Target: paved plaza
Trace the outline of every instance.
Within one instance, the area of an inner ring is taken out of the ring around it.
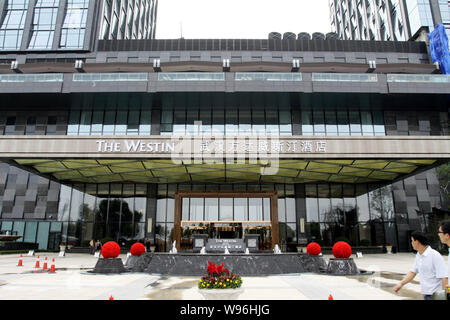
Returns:
[[[56,273],[48,273],[36,272],[35,265],[36,257],[23,256],[23,267],[17,267],[19,255],[0,255],[0,300],[106,300],[112,296],[116,300],[203,300],[202,295],[198,293],[197,284],[199,277],[167,277],[156,274],[130,273],[111,275],[90,274],[97,261],[97,257],[87,254],[68,254],[64,257],[59,257],[55,254],[41,255],[41,267],[44,257],[48,257],[49,268],[51,259],[55,257]],[[365,255],[361,258],[352,255],[359,269],[374,272],[370,275],[356,276],[332,276],[309,273],[255,277],[243,277],[244,292],[239,296],[239,300],[327,300],[330,294],[337,300],[421,300],[419,276],[401,290],[399,294],[395,294],[392,290],[394,286],[412,266],[414,261],[415,253],[400,253],[398,254],[379,254]],[[121,254],[120,258],[125,262],[127,254]],[[325,255],[327,261],[331,256]]]

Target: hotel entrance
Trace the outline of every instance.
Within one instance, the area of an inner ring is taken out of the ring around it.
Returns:
[[[175,196],[175,219],[173,234],[178,250],[191,250],[193,246],[192,239],[192,234],[204,234],[213,239],[244,239],[246,234],[259,234],[259,250],[272,250],[275,244],[279,244],[278,223],[278,197],[276,191],[222,191],[218,192],[212,191],[176,191]]]
[[[191,250],[193,247],[193,241],[192,236],[196,234],[205,234],[211,239],[244,239],[246,234],[255,234],[259,236],[259,250],[271,250],[272,246],[272,228],[271,221],[181,221],[181,250]]]

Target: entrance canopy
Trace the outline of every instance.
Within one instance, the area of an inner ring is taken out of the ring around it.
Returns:
[[[388,182],[430,166],[438,162],[437,160],[410,159],[388,160],[381,159],[375,160],[340,159],[318,160],[288,160],[284,159],[273,161],[236,161],[232,163],[210,164],[204,162],[196,163],[189,161],[184,161],[180,164],[169,159],[165,160],[122,160],[100,159],[96,160],[78,159],[13,159],[16,165],[20,166],[62,182],[73,183],[232,183],[315,183],[319,182],[340,183],[378,183]]]
[[[0,159],[33,172],[64,183],[264,183],[387,183],[449,161],[450,157],[450,136],[431,136],[321,137],[290,136],[248,137],[210,137],[206,136],[178,137],[154,136],[119,137],[69,136],[0,136]]]

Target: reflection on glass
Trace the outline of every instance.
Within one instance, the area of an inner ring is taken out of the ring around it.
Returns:
[[[234,220],[239,221],[244,221],[248,220],[248,215],[247,217],[248,211],[248,207],[247,198],[234,198],[234,216]],[[221,213],[221,220],[233,220],[233,218],[231,214],[226,215],[228,219],[226,219],[222,214],[222,210]]]
[[[217,198],[205,198],[205,220],[208,221],[215,221],[219,220],[219,199]]]
[[[306,198],[306,220],[309,222],[319,222],[319,206],[317,200],[317,198]]]
[[[285,199],[286,203],[286,221],[289,222],[296,222],[296,211],[295,198],[287,198]]]
[[[263,221],[262,198],[250,198],[248,199],[249,203],[249,220],[252,221]]]
[[[166,218],[166,200],[168,199],[159,199],[157,200],[157,204],[156,221],[159,222],[165,222]]]
[[[278,199],[278,221],[281,222],[285,222],[286,220],[286,214],[285,199]]]
[[[185,221],[189,220],[189,214],[190,202],[190,198],[183,198],[182,201],[182,220]]]
[[[64,185],[61,185],[60,193],[60,197],[58,213],[58,221],[64,221],[64,222],[69,220],[70,206],[70,201],[72,188],[68,186]]]
[[[270,198],[263,198],[263,205],[264,217],[264,221],[271,221],[271,211],[270,202]]]
[[[369,205],[368,197],[367,193],[361,195],[356,198],[357,202],[358,216],[359,221],[363,222],[368,221],[370,220]]]
[[[193,221],[204,221],[203,210],[204,212],[204,198],[191,198],[190,203],[190,220]]]

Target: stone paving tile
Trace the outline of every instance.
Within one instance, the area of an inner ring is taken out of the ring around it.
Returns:
[[[96,275],[86,272],[95,266],[98,259],[91,255],[81,254],[69,254],[65,257],[59,257],[55,254],[47,254],[49,268],[53,257],[56,261],[57,274],[33,273],[36,257],[23,257],[24,267],[17,267],[18,255],[0,255],[0,299],[25,300],[31,299],[50,300],[80,300],[84,299],[105,300],[112,296],[118,300],[152,299],[169,300],[185,299],[202,300],[203,296],[198,292],[197,285],[198,277],[168,277],[139,273],[130,273],[118,275]],[[354,277],[330,276],[310,273],[261,277],[244,277],[244,291],[238,300],[326,300],[331,293],[335,300],[382,300],[421,299],[419,281],[420,277],[416,277],[415,282],[404,287],[402,296],[394,294],[392,288],[412,266],[415,257],[413,253],[366,255],[359,259],[353,257],[359,269],[375,271],[374,275]],[[125,261],[126,253],[119,256]],[[328,260],[330,256],[325,254],[324,258]]]

